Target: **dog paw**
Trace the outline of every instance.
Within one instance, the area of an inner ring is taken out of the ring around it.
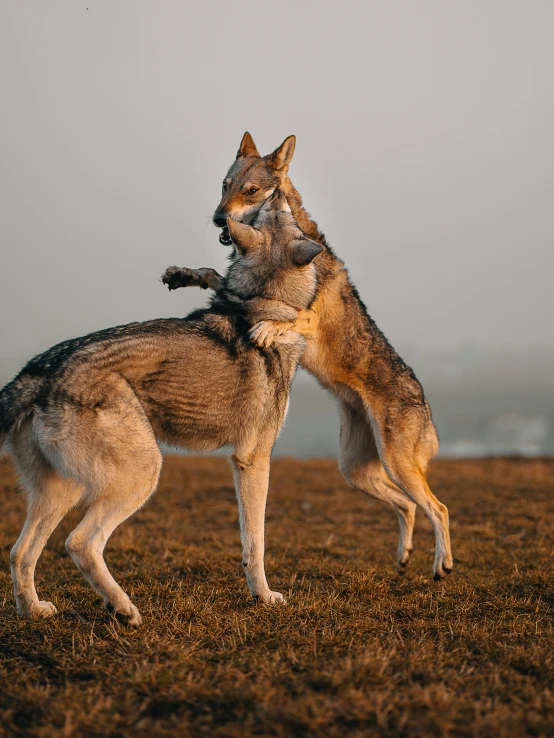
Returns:
[[[286,602],[285,598],[281,593],[274,591],[269,591],[262,595],[255,595],[254,599],[259,602],[270,605],[275,604],[283,604]]]
[[[439,581],[446,578],[452,571],[452,567],[448,567],[443,564],[440,564],[434,568],[433,573],[433,581]]]
[[[130,614],[126,613],[125,612],[124,616],[127,620],[127,624],[133,627],[140,627],[142,624],[142,619],[141,615],[139,611],[135,606],[131,604],[130,609],[131,610]]]
[[[129,601],[129,602],[119,607],[115,607],[111,602],[106,603],[106,608],[116,616],[121,621],[130,626],[139,627],[142,625],[142,618],[138,609]]]
[[[161,278],[162,283],[167,286],[170,291],[187,286],[194,280],[193,271],[195,271],[183,267],[171,266],[166,269]]]
[[[273,321],[261,321],[254,326],[250,331],[250,338],[252,342],[261,347],[270,347],[275,339],[279,336],[281,332],[275,325]]]
[[[47,619],[58,613],[57,609],[52,602],[46,601],[40,601],[25,612],[21,612],[20,614],[27,617],[35,619]]]
[[[165,271],[161,278],[162,283],[166,285],[170,291],[185,287],[199,287],[205,290],[210,288],[210,284],[213,284],[214,276],[216,273],[213,269],[207,268],[194,269],[172,266]]]
[[[413,549],[409,548],[410,549],[405,549],[399,557],[397,561],[397,570],[400,575],[404,574],[409,564],[411,556]]]

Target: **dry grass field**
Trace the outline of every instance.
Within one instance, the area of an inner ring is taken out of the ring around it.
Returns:
[[[271,586],[287,594],[289,603],[279,608],[250,602],[242,572],[237,512],[229,467],[224,459],[168,457],[158,491],[147,507],[116,531],[107,548],[106,561],[142,611],[144,626],[134,631],[113,619],[78,573],[64,549],[64,538],[78,519],[78,510],[59,526],[38,564],[37,580],[40,598],[54,600],[60,614],[50,621],[22,621],[16,617],[9,574],[9,552],[24,519],[24,501],[16,491],[16,477],[8,460],[0,465],[0,735],[61,736],[352,736],[487,736],[554,736],[554,460],[437,461],[429,474],[433,489],[450,508],[456,570],[445,584],[431,581],[433,539],[428,522],[418,513],[414,557],[404,578],[394,573],[397,521],[392,511],[346,487],[332,460],[275,460],[267,516],[267,570]]]

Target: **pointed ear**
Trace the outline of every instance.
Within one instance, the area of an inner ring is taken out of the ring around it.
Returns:
[[[319,253],[323,252],[323,246],[316,242],[309,239],[300,239],[292,242],[290,246],[292,258],[293,262],[298,266],[305,266],[311,263]]]
[[[253,227],[242,223],[231,218],[228,218],[227,225],[231,239],[236,246],[240,253],[244,253],[251,249],[256,248],[260,242],[260,233]]]
[[[296,141],[296,137],[292,135],[285,139],[281,146],[276,149],[273,153],[269,155],[268,159],[274,170],[286,172],[294,153]]]
[[[245,132],[241,141],[237,154],[236,159],[248,157],[254,157],[261,158],[258,152],[254,142],[249,132]]]
[[[269,196],[263,204],[260,210],[260,213],[268,211],[278,211],[290,213],[292,212],[285,195],[279,188],[274,190],[273,194]]]

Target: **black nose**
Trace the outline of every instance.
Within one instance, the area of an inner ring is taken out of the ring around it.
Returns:
[[[225,215],[225,214],[220,211],[216,211],[214,214],[213,219],[213,223],[218,227],[222,228],[226,226],[227,224],[227,219]]]

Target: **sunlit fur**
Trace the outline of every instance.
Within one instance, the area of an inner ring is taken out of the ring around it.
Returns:
[[[239,508],[245,572],[252,596],[267,602],[282,600],[282,595],[269,589],[264,570],[264,517],[271,451],[286,414],[291,382],[306,342],[298,333],[289,333],[268,349],[257,346],[248,339],[251,327],[276,314],[284,321],[293,321],[299,309],[309,307],[316,290],[315,268],[308,261],[299,267],[298,260],[311,247],[312,259],[323,249],[317,244],[308,244],[280,193],[266,204],[255,229],[238,223],[229,226],[237,247],[231,265],[208,309],[197,311],[184,319],[156,320],[112,328],[60,344],[31,360],[18,376],[0,392],[0,443],[11,453],[28,496],[28,515],[22,532],[10,555],[17,611],[24,616],[47,617],[57,612],[52,602],[39,601],[33,580],[36,562],[53,529],[70,509],[78,505],[87,507],[83,520],[67,539],[66,546],[74,562],[107,604],[137,626],[142,621],[137,608],[109,573],[103,557],[104,546],[114,529],[143,505],[156,488],[162,463],[158,440],[200,452],[230,446]]]
[[[310,311],[302,311],[295,322],[265,321],[253,334],[254,339],[267,346],[283,332],[293,327],[309,340],[301,364],[339,399],[341,420],[340,457],[339,466],[346,480],[355,488],[392,506],[399,517],[400,535],[397,560],[399,571],[403,571],[410,559],[416,504],[430,517],[435,532],[436,544],[433,572],[435,578],[441,578],[453,568],[450,544],[448,510],[431,492],[426,477],[427,461],[438,452],[438,438],[422,388],[410,367],[404,363],[368,314],[342,262],[331,250],[323,234],[304,208],[301,197],[288,177],[288,169],[295,147],[295,138],[291,135],[270,155],[261,158],[250,135],[246,133],[243,138],[236,159],[226,176],[223,196],[214,214],[214,223],[224,214],[247,222],[255,217],[267,194],[278,188],[285,194],[297,223],[305,235],[323,246],[324,250],[315,261],[319,289]],[[250,187],[259,188],[254,195],[247,193]]]

